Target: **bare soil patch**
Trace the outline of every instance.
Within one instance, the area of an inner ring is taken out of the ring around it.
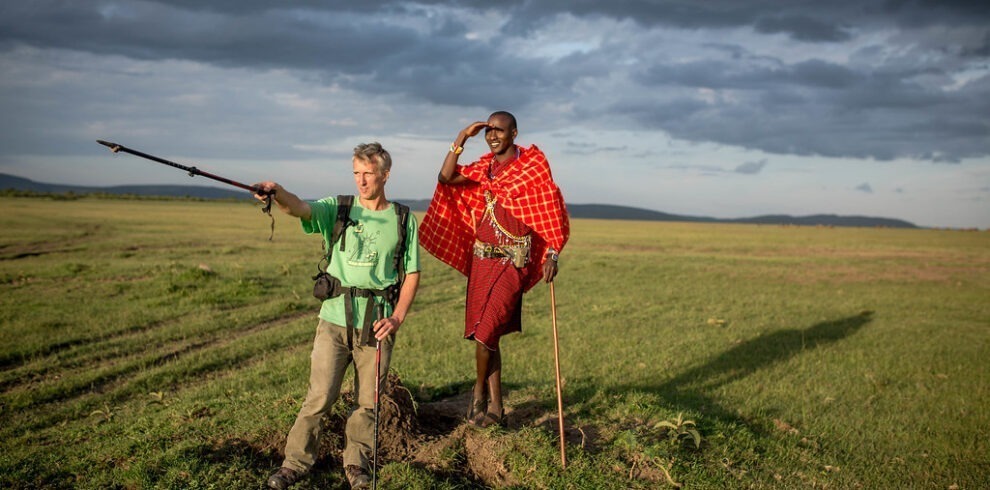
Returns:
[[[507,459],[512,450],[512,437],[472,426],[464,420],[470,400],[470,393],[463,393],[428,403],[416,404],[411,393],[394,372],[390,372],[384,389],[380,396],[379,417],[379,465],[391,462],[406,462],[435,474],[439,477],[460,480],[486,487],[500,488],[521,484],[510,469]],[[335,412],[324,419],[318,466],[339,466],[344,443],[343,434],[349,412]],[[506,431],[512,431],[524,427],[542,427],[556,434],[558,425],[556,414],[547,412],[531,402],[523,401],[514,407],[506,407],[507,424]],[[568,428],[564,434],[568,445],[590,448],[595,431],[589,428]],[[353,405],[353,394],[348,391],[340,395],[347,406]],[[266,453],[277,449],[268,444]]]

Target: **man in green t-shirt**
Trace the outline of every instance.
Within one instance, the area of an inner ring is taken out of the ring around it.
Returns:
[[[391,156],[377,143],[357,145],[353,157],[353,173],[358,193],[349,210],[350,225],[345,228],[337,243],[330,243],[339,207],[338,198],[330,197],[315,201],[304,201],[275,182],[262,182],[254,186],[273,195],[274,202],[285,213],[300,218],[304,232],[321,234],[328,245],[334,248],[327,272],[339,280],[342,288],[357,288],[323,301],[311,358],[311,371],[307,396],[287,439],[284,460],[280,469],[268,479],[268,487],[278,489],[288,488],[309,471],[315,462],[319,445],[321,419],[338,399],[346,368],[353,361],[355,368],[355,398],[358,405],[348,418],[345,431],[346,441],[343,457],[346,476],[352,488],[366,488],[370,482],[369,470],[373,444],[376,347],[373,342],[363,343],[372,333],[360,331],[370,324],[374,338],[381,345],[378,387],[382,384],[387,374],[396,332],[405,320],[415,296],[419,281],[418,231],[415,216],[408,214],[404,256],[394,261],[399,237],[398,212],[386,198],[384,188],[391,169]],[[400,260],[406,275],[399,286],[400,272],[395,267]],[[384,294],[390,287],[398,292],[398,296]],[[377,302],[367,309],[367,301]],[[369,311],[374,318],[365,319]],[[353,294],[357,290],[366,294]]]

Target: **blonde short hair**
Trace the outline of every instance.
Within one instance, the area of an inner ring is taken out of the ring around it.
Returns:
[[[353,157],[368,162],[376,163],[380,176],[390,171],[392,163],[390,154],[384,149],[380,143],[376,142],[360,144],[354,148]]]

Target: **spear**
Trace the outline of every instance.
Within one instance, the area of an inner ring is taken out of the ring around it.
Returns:
[[[550,285],[550,290],[552,321],[552,326],[555,368],[556,388],[558,411],[558,419],[560,446],[561,465],[562,469],[566,469],[566,458],[563,405],[562,392],[562,382],[560,372],[558,335],[556,312],[556,304],[554,284],[551,280]]]
[[[268,240],[272,239],[274,231],[274,219],[270,212],[272,201],[272,193],[258,187],[252,186],[210,173],[200,170],[194,166],[186,166],[115,143],[102,140],[97,140],[98,143],[107,147],[114,153],[123,152],[127,153],[163,164],[186,171],[190,177],[194,177],[198,175],[246,190],[258,195],[266,196],[266,204],[261,210],[272,218],[272,235]]]

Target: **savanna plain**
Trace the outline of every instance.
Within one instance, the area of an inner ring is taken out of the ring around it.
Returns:
[[[473,346],[462,338],[464,277],[422,252],[422,284],[413,310],[398,335],[390,382],[393,397],[403,393],[411,408],[382,429],[408,431],[380,455],[379,488],[575,488],[859,488],[977,489],[990,487],[990,231],[829,228],[588,220],[575,219],[555,285],[567,466],[561,467],[549,288],[541,283],[525,297],[523,331],[502,341],[508,426],[481,430],[462,423],[473,378]],[[0,488],[158,489],[259,488],[280,463],[283,441],[305,394],[318,303],[311,295],[312,278],[322,252],[319,237],[304,235],[297,221],[276,212],[274,239],[269,241],[269,218],[249,202],[5,196],[0,204]],[[346,488],[340,465],[340,429],[347,411],[347,393],[324,422],[328,430],[316,468],[296,488]]]

